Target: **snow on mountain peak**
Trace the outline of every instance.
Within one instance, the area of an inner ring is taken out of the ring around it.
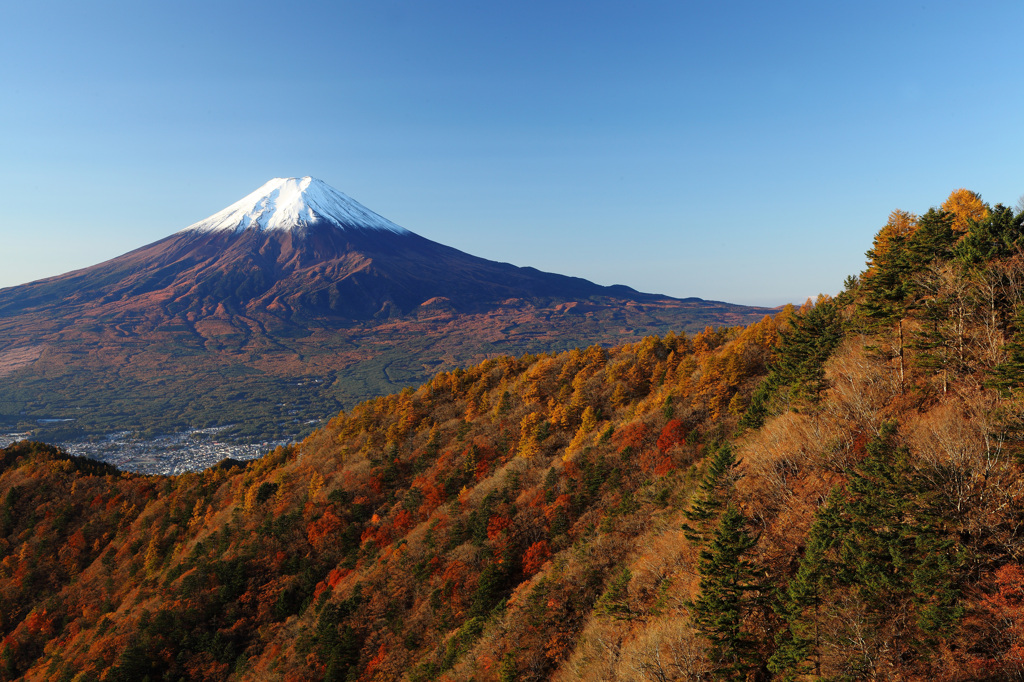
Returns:
[[[324,221],[331,222],[345,229],[382,230],[403,234],[408,231],[377,214],[324,182],[307,176],[300,178],[274,178],[250,194],[219,212],[184,229],[202,231],[282,230],[286,231]]]

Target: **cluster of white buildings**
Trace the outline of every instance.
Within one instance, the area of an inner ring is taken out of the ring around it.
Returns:
[[[277,441],[254,444],[240,444],[216,441],[215,436],[221,428],[190,430],[150,440],[134,439],[130,432],[111,433],[101,440],[60,443],[56,444],[71,455],[86,457],[111,464],[121,470],[147,474],[169,475],[204,470],[227,458],[242,461],[256,459],[289,441]],[[23,433],[0,434],[0,448],[31,436]]]

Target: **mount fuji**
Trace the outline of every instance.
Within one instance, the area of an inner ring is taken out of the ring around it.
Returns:
[[[298,434],[311,423],[359,400],[423,381],[435,372],[497,355],[560,350],[580,345],[626,342],[651,334],[749,322],[771,311],[696,299],[676,299],[483,259],[432,241],[399,226],[317,179],[277,177],[230,206],[165,238],[95,266],[0,291],[0,424],[57,437],[129,429],[155,433],[191,427],[232,424],[236,434],[257,438]]]
[[[274,324],[293,322],[304,324],[316,319],[365,320],[407,314],[426,304],[443,305],[460,312],[480,312],[510,298],[568,300],[597,296],[652,301],[666,298],[643,294],[623,286],[603,287],[584,280],[482,259],[423,238],[391,222],[321,181],[305,178],[276,178],[227,208],[166,238],[96,266],[0,292],[0,317],[24,312],[65,311],[83,305],[121,317],[132,312],[165,313],[168,318],[182,316],[191,323],[206,317],[227,318],[235,314],[256,315]]]

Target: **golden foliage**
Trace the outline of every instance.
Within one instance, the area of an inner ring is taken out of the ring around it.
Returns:
[[[532,457],[538,453],[540,448],[538,431],[540,426],[543,421],[543,414],[539,412],[531,412],[522,418],[520,426],[521,434],[519,444],[518,453],[521,457],[528,458]]]
[[[890,213],[887,224],[875,235],[872,247],[868,252],[868,267],[867,276],[871,276],[876,264],[886,262],[894,241],[904,241],[912,235],[917,228],[918,216],[910,212],[900,209],[896,209]]]
[[[563,459],[568,459],[574,454],[582,450],[586,437],[597,427],[597,421],[596,414],[592,406],[588,406],[584,409],[581,420],[581,423],[569,445],[564,452]]]
[[[978,194],[965,188],[960,188],[953,191],[942,205],[942,209],[953,214],[954,218],[952,226],[956,232],[966,233],[971,222],[983,220],[988,214],[988,209]]]
[[[1022,648],[1024,612],[1019,570],[994,573],[1012,557],[1024,556],[1019,507],[1024,494],[1019,464],[1003,452],[996,412],[1020,413],[1020,407],[958,377],[946,395],[924,382],[915,403],[901,395],[887,364],[870,349],[879,342],[851,331],[823,368],[827,379],[820,402],[766,417],[763,427],[735,436],[737,420],[779,352],[778,340],[800,313],[792,306],[743,329],[709,328],[694,336],[649,337],[627,347],[576,350],[551,356],[493,359],[473,368],[440,374],[422,389],[359,404],[298,445],[243,467],[163,480],[128,476],[105,481],[77,475],[65,462],[0,470],[0,529],[0,579],[0,627],[17,648],[18,675],[39,679],[59,655],[71,671],[96,663],[111,669],[141,628],[136,613],[211,614],[210,622],[186,624],[204,637],[219,632],[239,644],[240,678],[323,679],[339,639],[345,637],[351,675],[359,679],[500,679],[649,680],[703,678],[711,674],[704,645],[685,613],[700,588],[695,566],[701,549],[681,529],[709,449],[732,441],[739,460],[729,495],[759,529],[755,559],[768,581],[784,589],[800,560],[815,512],[832,487],[844,482],[883,423],[896,418],[919,479],[930,482],[966,534],[986,541],[976,593],[964,592],[974,619],[958,651],[979,651],[986,665]],[[151,654],[179,676],[226,676],[223,662],[163,644]],[[631,617],[617,620],[596,614],[593,607],[627,566],[633,575],[617,598]],[[876,247],[914,233],[916,216],[896,210],[876,240]],[[16,509],[7,499],[12,486],[30,488],[38,477],[46,490]],[[767,610],[749,623],[771,650],[776,618]],[[46,614],[52,634],[31,614],[42,594],[63,610]],[[996,617],[1012,623],[1012,638],[988,625]],[[995,347],[1003,347],[999,316],[990,315]],[[856,604],[836,603],[837,614],[857,617]],[[1021,300],[1022,285],[992,300]],[[971,670],[961,656],[949,670]],[[899,669],[900,679],[926,679]],[[805,316],[826,297],[801,308]],[[34,515],[36,528],[17,526]],[[837,296],[838,307],[857,292]]]

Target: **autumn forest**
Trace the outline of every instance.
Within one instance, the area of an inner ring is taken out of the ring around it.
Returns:
[[[1024,210],[988,205],[974,191],[958,190],[923,215],[894,210],[869,247],[865,272],[848,278],[844,289],[745,326],[650,338],[629,345],[490,359],[473,367],[438,374],[420,387],[364,402],[299,442],[247,464],[226,460],[210,470],[171,477],[132,475],[39,443],[21,442],[0,451],[0,679],[71,681],[164,680],[522,680],[1024,680]]]

